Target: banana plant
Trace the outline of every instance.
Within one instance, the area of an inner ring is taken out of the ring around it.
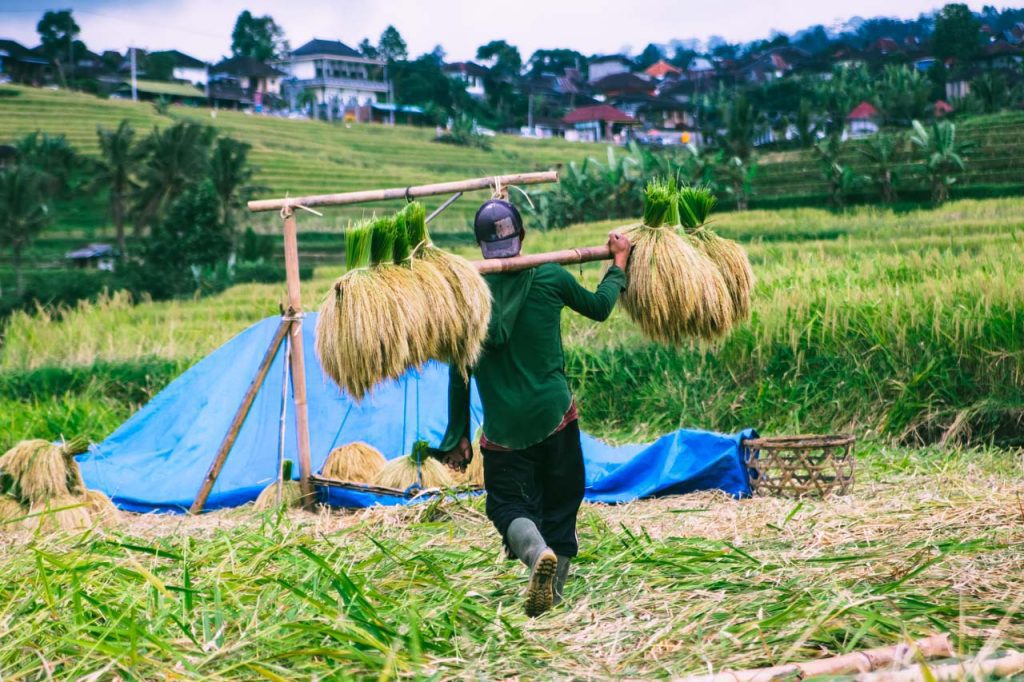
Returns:
[[[944,203],[949,197],[951,186],[957,182],[958,176],[966,171],[967,153],[975,147],[976,143],[972,141],[964,142],[957,140],[955,124],[945,121],[933,123],[929,131],[918,120],[914,120],[910,141],[922,155],[918,165],[927,176],[931,191],[931,199],[937,204]]]

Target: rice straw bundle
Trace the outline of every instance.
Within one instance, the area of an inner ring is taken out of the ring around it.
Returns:
[[[478,429],[477,436],[472,445],[473,456],[468,465],[464,474],[464,480],[469,485],[482,488],[484,484],[483,453],[480,447],[480,430]]]
[[[414,485],[418,485],[425,489],[451,487],[455,482],[447,467],[439,461],[426,453],[427,445],[426,441],[418,441],[414,444],[412,454],[399,457],[388,462],[373,481],[374,485],[402,490],[406,490]]]
[[[0,495],[0,531],[4,530],[4,522],[8,522],[20,519],[28,513],[18,500],[9,495]]]
[[[487,283],[475,268],[465,259],[446,252],[434,246],[430,240],[425,223],[425,209],[416,201],[404,209],[410,242],[414,245],[413,260],[425,266],[433,266],[446,283],[452,294],[452,303],[443,302],[436,313],[443,319],[449,304],[454,312],[447,321],[439,320],[437,324],[447,324],[449,328],[439,358],[461,369],[464,375],[479,357],[486,334],[491,312],[491,294]],[[437,292],[441,285],[431,283],[426,291]],[[425,272],[424,277],[432,277],[425,268],[420,268]]]
[[[673,229],[678,216],[677,192],[674,182],[653,181],[646,186],[643,223],[625,231],[633,246],[627,270],[627,286],[622,296],[623,305],[627,313],[648,337],[655,341],[676,345],[691,337],[710,339],[720,336],[729,328],[732,318],[731,303],[724,279],[713,262]]]
[[[83,497],[90,514],[102,525],[114,525],[121,522],[122,518],[121,512],[106,494],[101,491],[93,489],[85,489]]]
[[[286,509],[301,506],[303,499],[300,482],[292,480],[293,463],[289,460],[285,460],[282,467],[281,496],[281,508]],[[278,508],[277,500],[278,482],[276,480],[261,491],[254,504],[254,510],[264,511]]]
[[[52,532],[64,530],[78,530],[89,528],[92,524],[92,519],[85,501],[77,497],[67,494],[60,494],[32,504],[30,510],[31,517],[23,522],[25,527],[32,530],[38,529],[44,532]]]
[[[72,486],[77,482],[77,472],[70,469],[64,448],[52,444],[43,439],[21,441],[0,457],[0,470],[11,480],[13,493],[22,500],[32,504],[44,502],[53,497],[70,495]]]
[[[679,193],[678,208],[682,224],[695,245],[714,262],[722,274],[730,295],[733,311],[733,322],[749,319],[751,309],[750,302],[751,294],[754,284],[754,274],[747,254],[736,242],[719,237],[707,225],[708,218],[717,201],[708,189],[703,187],[681,187]]]
[[[336,448],[330,452],[321,471],[322,477],[349,482],[371,484],[388,462],[383,455],[375,448],[363,442],[354,442]]]

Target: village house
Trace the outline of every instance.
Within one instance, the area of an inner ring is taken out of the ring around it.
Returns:
[[[484,80],[488,72],[487,68],[470,61],[471,62],[456,62],[443,65],[442,71],[448,79],[458,80],[465,84],[467,94],[479,99],[485,97]]]
[[[50,66],[49,60],[38,55],[15,41],[6,39],[0,39],[0,82],[10,81],[17,83],[33,85],[41,85],[47,78]]]
[[[588,82],[593,83],[612,75],[628,73],[632,70],[632,61],[621,55],[605,55],[592,57],[588,61]]]
[[[847,125],[844,134],[844,138],[862,138],[875,134],[879,131],[881,118],[880,112],[870,103],[862,100],[847,116]]]
[[[386,64],[384,60],[367,58],[344,43],[335,40],[313,39],[291,52],[289,56],[276,64],[288,77],[286,96],[296,100],[306,93],[312,95],[313,100],[331,119],[336,112],[353,114],[361,107],[386,100],[391,88],[385,76]]]
[[[172,73],[173,80],[189,83],[200,86],[205,86],[209,79],[209,69],[207,64],[196,58],[176,50],[163,51],[150,53],[151,57],[167,56],[172,60],[174,65]]]
[[[635,118],[607,104],[600,104],[575,109],[567,113],[562,121],[566,124],[565,139],[572,141],[595,142],[610,140],[621,141],[624,132],[640,123]]]
[[[226,93],[236,85],[243,95],[238,104],[245,105],[252,104],[258,111],[281,97],[281,82],[286,73],[252,57],[239,56],[224,60],[210,68],[209,82],[211,98],[227,101]]]

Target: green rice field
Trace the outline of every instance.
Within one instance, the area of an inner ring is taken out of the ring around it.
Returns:
[[[480,499],[443,499],[406,508],[263,515],[247,507],[198,517],[129,516],[119,526],[48,537],[0,525],[0,679],[677,679],[685,675],[805,660],[949,632],[959,659],[1024,648],[1024,285],[1024,199],[957,200],[939,208],[905,211],[860,207],[838,214],[812,208],[720,214],[712,226],[748,249],[757,278],[752,319],[719,344],[668,350],[645,341],[621,310],[599,325],[567,313],[563,318],[566,364],[586,431],[615,442],[644,441],[680,427],[730,431],[753,426],[763,434],[852,432],[857,436],[857,482],[851,495],[801,501],[767,497],[736,500],[711,492],[614,506],[584,505],[580,526],[581,553],[569,583],[566,604],[537,620],[524,617],[519,599],[526,580],[519,565],[505,561]],[[165,302],[133,301],[118,293],[70,308],[13,314],[5,326],[0,351],[0,451],[23,438],[105,437],[173,378],[259,318],[277,314],[284,286],[239,285],[213,297]],[[304,148],[328,168],[344,155],[392,169],[364,187],[407,177],[398,158],[380,161],[371,140],[388,132],[407,137],[414,165],[430,163],[431,131],[325,128],[333,137],[319,150],[312,135]],[[303,215],[304,228],[323,237],[313,279],[302,283],[306,307],[316,308],[344,262],[335,233],[343,214],[329,210],[323,219]],[[526,236],[529,252],[601,243],[615,223],[597,223]],[[492,171],[471,152],[458,151],[460,167],[423,177],[466,177]],[[259,139],[262,120],[220,112],[215,122]],[[0,115],[23,96],[41,121],[48,92],[0,99]],[[153,109],[109,101],[113,123],[127,110],[151,124]],[[597,283],[602,265],[572,269],[588,286]],[[522,148],[500,138],[492,154],[522,154]],[[269,151],[285,137],[261,141],[267,159],[289,156]],[[447,235],[445,244],[470,257],[474,250]],[[86,143],[95,122],[71,129]],[[566,150],[537,146],[553,158]],[[304,132],[309,122],[281,122]]]

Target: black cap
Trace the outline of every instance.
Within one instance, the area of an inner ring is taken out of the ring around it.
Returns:
[[[516,256],[520,252],[524,230],[522,219],[516,207],[507,201],[496,199],[492,199],[485,202],[477,211],[474,222],[475,237],[480,244],[485,258],[500,258]]]

